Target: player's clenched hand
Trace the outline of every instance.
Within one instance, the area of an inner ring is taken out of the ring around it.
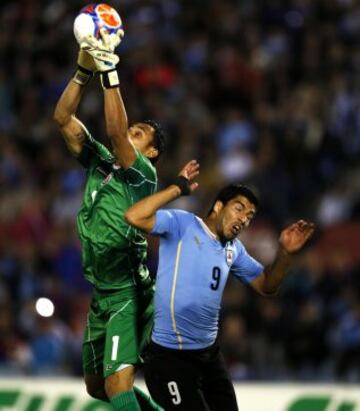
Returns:
[[[185,165],[181,171],[180,170],[179,176],[185,177],[189,182],[189,187],[191,192],[192,192],[198,187],[198,183],[193,181],[198,175],[199,173],[199,163],[195,160],[191,160]]]
[[[284,251],[291,254],[301,250],[306,243],[313,234],[315,229],[315,225],[311,222],[307,222],[303,220],[299,220],[299,221],[291,225],[286,228],[281,232],[279,241]]]

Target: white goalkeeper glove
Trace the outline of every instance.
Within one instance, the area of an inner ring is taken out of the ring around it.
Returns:
[[[103,88],[108,88],[117,87],[119,83],[118,75],[116,70],[116,66],[119,61],[119,57],[114,52],[115,48],[120,44],[124,34],[123,29],[116,34],[109,34],[105,29],[101,29],[100,32],[101,36],[101,40],[96,39],[94,36],[90,35],[84,37],[80,45],[80,48],[78,60],[78,70],[73,80],[79,83],[79,84],[84,85],[90,80],[94,72],[100,72],[101,81]]]
[[[82,86],[84,86],[90,81],[94,74],[97,69],[93,57],[84,50],[80,48],[77,61],[78,66],[76,71],[73,77],[73,81]]]
[[[81,43],[80,47],[93,57],[97,70],[98,71],[105,71],[114,66],[119,62],[119,58],[114,52],[116,47],[120,44],[124,34],[123,30],[119,30],[116,34],[109,34],[105,28],[100,30],[101,39],[99,40],[91,35],[86,36]]]
[[[102,40],[97,40],[93,35],[87,35],[83,40],[80,46],[81,49],[87,53],[93,58],[96,69],[96,71],[102,72],[114,69],[116,65],[119,61],[119,57],[114,53],[109,43],[105,44]]]
[[[105,29],[101,29],[100,32],[101,36],[101,40],[98,40],[93,37],[87,38],[84,46],[88,53],[93,57],[97,70],[100,74],[101,83],[103,88],[109,88],[118,87],[120,84],[117,71],[116,66],[119,61],[119,57],[114,52],[115,48],[119,45],[123,37],[124,33],[122,30],[115,34],[109,34]]]
[[[91,79],[93,77],[94,73],[98,71],[98,67],[93,57],[87,50],[90,46],[88,42],[83,42],[78,53],[78,57],[77,62],[78,66],[73,79],[75,82],[83,86],[87,84]],[[100,47],[101,43],[94,38],[89,38],[89,42],[95,46]]]
[[[97,68],[93,58],[89,53],[84,50],[85,49],[80,48],[78,54],[78,58],[77,62],[78,66],[84,69],[93,73],[97,71]]]
[[[124,36],[124,32],[123,30],[119,30],[115,33],[109,34],[106,29],[102,29],[100,30],[101,40],[103,45],[105,49],[111,52],[114,52],[121,42]]]

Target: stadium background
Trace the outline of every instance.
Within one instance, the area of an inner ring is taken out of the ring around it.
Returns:
[[[201,164],[200,188],[197,194],[174,205],[205,215],[217,190],[228,181],[240,181],[253,184],[260,192],[262,206],[256,220],[242,239],[252,254],[267,264],[273,258],[279,230],[287,223],[303,216],[317,222],[318,230],[312,245],[297,258],[295,267],[276,299],[262,299],[235,281],[231,281],[224,297],[221,340],[233,380],[360,382],[360,254],[358,242],[360,237],[360,130],[359,53],[360,9],[356,0],[228,1],[173,0],[153,1],[125,0],[111,3],[123,17],[126,36],[120,48],[120,74],[123,94],[130,122],[148,118],[158,119],[167,128],[168,140],[167,150],[158,167],[161,185],[165,185],[188,159],[197,158]],[[90,289],[82,278],[78,243],[74,228],[74,220],[81,201],[84,172],[68,153],[52,119],[53,107],[75,68],[77,48],[72,33],[73,18],[85,2],[43,1],[1,1],[0,10],[0,336],[0,374],[4,376],[80,376],[81,343]],[[79,115],[94,136],[106,142],[101,88],[96,78],[86,90]],[[55,315],[49,318],[39,317],[34,307],[38,297],[48,297],[55,303]],[[154,273],[156,265],[156,244],[151,240],[149,265]]]

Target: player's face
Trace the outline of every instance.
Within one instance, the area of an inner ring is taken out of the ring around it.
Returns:
[[[153,141],[154,129],[149,124],[143,123],[137,123],[133,125],[128,129],[128,134],[130,139],[134,145],[136,149],[137,149],[145,155],[150,157],[154,156],[154,150],[157,151],[153,146]]]
[[[223,206],[218,214],[217,223],[216,225],[219,237],[227,241],[232,240],[237,237],[244,228],[247,228],[255,214],[256,210],[255,206],[245,197],[241,195],[234,198],[228,202],[225,206]]]

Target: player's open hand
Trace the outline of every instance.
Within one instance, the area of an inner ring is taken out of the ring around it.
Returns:
[[[107,30],[104,28],[100,29],[101,41],[105,49],[110,52],[114,52],[114,50],[118,47],[122,40],[124,36],[124,31],[119,29],[117,33],[115,33],[109,34]]]
[[[192,192],[197,189],[198,185],[198,183],[193,181],[199,174],[199,167],[200,167],[199,163],[195,160],[191,160],[186,164],[180,172],[179,175],[185,177],[189,182],[189,187],[191,192]]]
[[[290,254],[295,253],[301,250],[309,239],[313,234],[315,229],[315,225],[311,222],[307,222],[303,220],[300,220],[295,223],[287,227],[281,232],[279,241],[284,251]]]

